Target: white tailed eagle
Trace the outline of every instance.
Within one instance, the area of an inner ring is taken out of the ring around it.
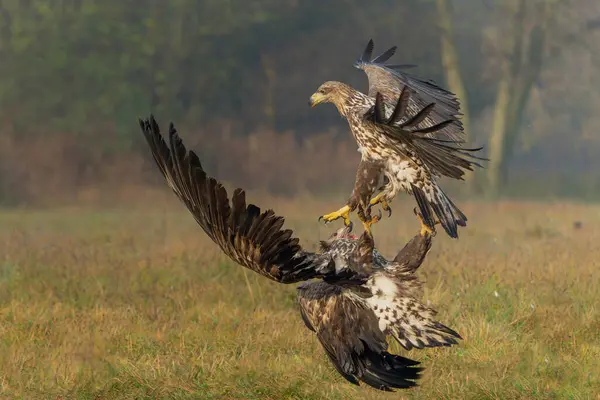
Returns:
[[[284,218],[275,214],[272,210],[262,211],[255,205],[246,203],[245,192],[236,188],[230,200],[225,189],[220,182],[206,174],[199,159],[193,151],[187,151],[172,123],[169,130],[168,144],[164,141],[154,117],[139,122],[155,161],[169,186],[185,205],[203,230],[233,261],[274,281],[287,284],[316,279],[316,281],[302,283],[296,288],[301,316],[306,326],[313,331],[337,370],[348,381],[358,385],[360,381],[380,390],[390,390],[415,386],[422,370],[415,361],[388,352],[387,336],[391,336],[406,349],[456,345],[459,334],[436,320],[436,312],[420,302],[424,289],[415,274],[431,246],[432,237],[431,230],[425,227],[389,262],[374,247],[373,236],[366,230],[359,239],[351,234],[349,226],[340,229],[327,240],[321,242],[319,251],[311,252],[303,249],[291,230],[283,228]]]
[[[472,154],[482,148],[469,149],[461,148],[462,142],[459,137],[463,132],[462,124],[458,118],[460,105],[454,94],[437,86],[433,82],[420,80],[401,71],[402,66],[383,65],[395,52],[395,46],[372,60],[373,44],[372,39],[355,66],[367,74],[369,85],[368,94],[361,93],[345,83],[330,81],[323,83],[311,97],[309,104],[313,106],[327,102],[333,103],[341,115],[346,118],[361,153],[361,159],[357,172],[354,190],[348,203],[339,210],[321,217],[327,223],[342,217],[347,226],[350,222],[349,213],[358,207],[358,214],[368,231],[371,224],[379,220],[377,216],[371,218],[370,207],[379,203],[391,214],[390,201],[401,191],[412,194],[427,225],[433,230],[436,215],[449,237],[458,238],[458,225],[466,226],[467,218],[438,185],[437,178],[443,176],[462,180],[465,171],[480,165],[473,160],[485,160]],[[387,181],[382,187],[379,182],[383,178]]]

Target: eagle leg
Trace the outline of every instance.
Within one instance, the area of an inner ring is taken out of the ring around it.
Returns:
[[[379,193],[379,194],[370,200],[368,208],[370,209],[372,207],[377,204],[381,204],[382,205],[382,209],[388,213],[388,217],[391,217],[392,213],[392,209],[389,205],[389,203],[385,198],[383,193]]]
[[[345,226],[350,227],[352,224],[350,220],[349,215],[351,210],[350,206],[346,205],[345,206],[334,212],[320,216],[319,221],[323,220],[326,224],[340,218],[343,218]]]
[[[434,227],[433,229],[426,224],[423,218],[417,208],[416,207],[412,210],[417,217],[419,221],[421,226],[420,235],[424,237],[428,235],[435,236],[436,232]],[[434,225],[440,224],[440,220],[436,220],[438,221],[435,221]]]
[[[381,210],[380,210],[378,215],[372,216],[371,217],[370,209],[367,209],[366,212],[359,208],[358,215],[360,219],[363,223],[364,229],[370,236],[371,234],[371,226],[381,220],[382,217]]]

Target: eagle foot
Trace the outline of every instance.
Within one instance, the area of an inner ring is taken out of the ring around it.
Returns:
[[[377,204],[381,204],[383,210],[387,212],[388,214],[388,219],[392,214],[392,210],[388,202],[383,196],[380,192],[377,196],[370,200],[368,208],[368,212],[370,212],[370,210],[373,206]]]
[[[320,216],[318,220],[320,221],[323,220],[326,224],[338,219],[343,218],[345,226],[350,227],[352,226],[352,222],[350,220],[349,215],[350,211],[350,207],[347,205],[338,210],[331,213]]]
[[[382,199],[379,203],[381,204],[383,210],[387,212],[388,214],[388,218],[391,217],[392,213],[392,210],[387,201],[383,200]],[[370,213],[373,206],[373,204],[369,204],[369,205],[367,208],[367,213],[371,214]]]
[[[362,222],[363,222],[364,228],[367,233],[371,234],[371,226],[376,223],[382,219],[382,214],[380,209],[378,215],[372,216],[371,217],[370,210],[366,213],[366,216],[364,212],[359,212],[359,216]]]
[[[412,210],[417,217],[419,221],[421,226],[420,231],[420,235],[423,236],[429,235],[431,236],[435,236],[436,232],[435,227],[431,227],[426,224],[422,216],[416,207]],[[434,225],[436,225],[440,223],[439,221],[440,220],[436,221]]]

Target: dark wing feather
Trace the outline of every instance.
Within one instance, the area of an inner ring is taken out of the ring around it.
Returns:
[[[448,120],[453,122],[445,127],[436,135],[457,141],[463,134],[463,124],[458,118],[461,114],[459,101],[455,94],[438,86],[434,82],[422,80],[401,70],[403,66],[382,65],[393,53],[391,49],[385,52],[380,56],[373,59],[367,59],[372,56],[374,44],[371,40],[361,58],[354,65],[365,72],[368,78],[369,86],[368,95],[373,98],[380,92],[388,105],[395,104],[403,88],[407,87],[414,94],[409,101],[408,109],[413,115],[430,103],[435,103],[439,106],[428,116],[423,121],[426,126],[432,126]],[[382,56],[390,54],[387,58]]]
[[[482,147],[476,148],[463,148],[430,138],[396,126],[387,126],[379,125],[383,133],[387,136],[394,139],[403,147],[405,146],[413,155],[420,159],[434,174],[462,180],[466,170],[473,171],[474,167],[484,168],[478,161],[487,161],[487,159],[473,154],[483,149]]]
[[[412,115],[407,115],[404,122],[396,122],[397,115],[402,115],[406,102],[411,100],[406,98],[408,91],[403,90],[399,96],[387,121],[382,123],[380,115],[383,111],[381,102],[376,102],[364,115],[365,121],[374,125],[384,135],[394,140],[403,151],[419,159],[435,174],[461,180],[466,170],[473,170],[473,167],[483,167],[477,161],[484,161],[488,160],[474,154],[483,148],[464,148],[459,146],[463,141],[439,139],[439,133],[453,121],[447,120],[425,128],[418,127],[419,124],[435,111],[437,104],[430,103],[419,109]]]
[[[416,235],[398,252],[393,261],[399,268],[400,273],[414,273],[420,266],[423,262],[425,257],[431,248],[432,244],[432,236],[429,232],[421,233],[421,232]]]
[[[150,119],[138,121],[158,167],[170,187],[186,206],[202,229],[222,250],[226,255],[239,264],[275,281],[289,283],[325,276],[335,270],[333,262],[325,255],[319,255],[303,251],[297,238],[292,237],[292,230],[283,230],[284,218],[276,215],[272,210],[261,212],[260,208],[252,204],[246,204],[245,193],[242,189],[235,189],[230,203],[226,190],[222,184],[205,173],[200,161],[193,151],[188,152],[172,124],[170,124],[168,146],[162,136],[157,123],[151,115]]]

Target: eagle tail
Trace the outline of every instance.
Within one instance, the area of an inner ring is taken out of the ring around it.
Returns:
[[[434,229],[435,222],[434,217],[434,213],[440,223],[449,236],[453,238],[458,238],[458,226],[466,227],[467,218],[464,214],[435,182],[431,182],[426,190],[411,183],[411,188],[421,214],[425,223],[429,228]]]
[[[372,350],[363,342],[364,350],[362,353],[356,352],[350,355],[353,359],[352,363],[356,363],[359,367],[357,371],[346,371],[350,363],[342,364],[330,351],[326,351],[326,353],[338,372],[349,382],[353,384],[358,385],[360,381],[376,389],[384,391],[394,391],[394,389],[404,389],[416,386],[423,368],[417,366],[421,363],[398,355],[392,354],[386,351],[377,352]]]
[[[420,363],[398,355],[391,354],[386,351],[379,353],[373,352],[367,346],[363,356],[365,360],[365,369],[359,379],[370,386],[385,391],[392,391],[391,388],[402,389],[408,388],[416,386],[416,382],[420,377],[420,373],[423,369],[416,366]]]

